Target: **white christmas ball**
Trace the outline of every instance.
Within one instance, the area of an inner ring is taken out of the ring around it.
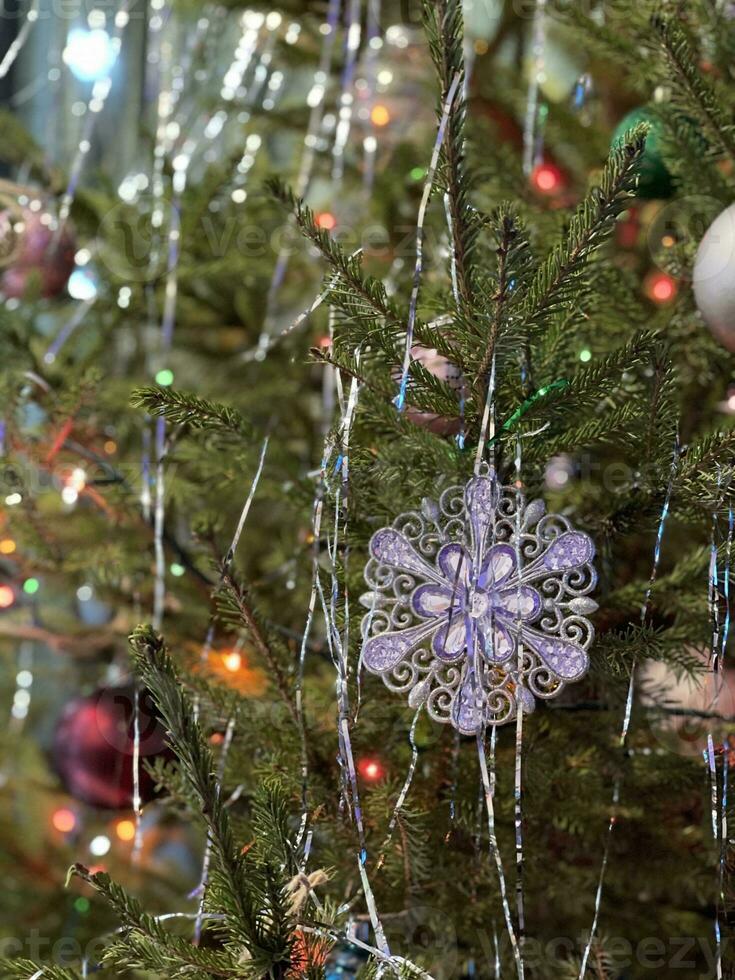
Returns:
[[[729,350],[735,352],[735,203],[724,210],[715,220],[705,234],[698,248],[693,273],[693,287],[697,307],[715,337]]]

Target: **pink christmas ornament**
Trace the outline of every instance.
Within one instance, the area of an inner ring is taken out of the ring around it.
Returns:
[[[3,293],[9,298],[22,299],[30,289],[37,289],[44,298],[54,298],[64,290],[74,266],[74,258],[76,247],[73,235],[67,225],[58,238],[47,213],[23,209],[22,216],[18,217],[11,212],[5,211],[0,214],[0,234],[5,228],[11,236],[18,235],[18,244],[11,262],[5,270],[0,281]]]

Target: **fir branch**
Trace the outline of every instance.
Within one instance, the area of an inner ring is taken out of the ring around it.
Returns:
[[[604,397],[610,397],[617,386],[617,381],[622,373],[649,359],[655,346],[656,339],[652,334],[641,331],[633,336],[629,342],[587,368],[579,369],[570,379],[560,379],[538,389],[501,427],[500,433],[511,430],[517,421],[529,422],[541,418],[547,420],[556,418],[567,413],[574,413],[577,419],[584,408],[596,406]]]
[[[169,422],[175,425],[185,425],[198,429],[220,431],[240,436],[250,437],[253,431],[252,426],[237,410],[217,402],[207,400],[190,392],[185,392],[166,387],[150,386],[134,389],[131,398],[131,403],[134,407],[143,408],[149,415],[163,417]]]
[[[661,344],[658,349],[654,349],[653,364],[653,379],[651,389],[650,405],[645,448],[645,460],[650,461],[656,458],[662,447],[662,443],[671,442],[675,426],[675,409],[673,403],[674,374],[667,350]],[[668,420],[669,426],[664,425]]]
[[[485,350],[478,369],[475,383],[478,400],[482,400],[497,341],[504,318],[506,304],[509,297],[508,272],[508,256],[518,232],[517,218],[508,211],[501,210],[499,214],[500,229],[497,248],[498,264],[496,293],[492,296],[493,312],[490,332]]]
[[[405,334],[406,326],[403,317],[390,300],[382,283],[362,272],[359,256],[348,256],[325,230],[318,227],[312,210],[300,200],[278,179],[272,179],[266,182],[266,186],[276,199],[292,213],[302,233],[318,250],[330,267],[330,295],[332,302],[340,308],[347,317],[364,321],[369,324],[373,340],[383,326],[398,334]],[[414,330],[417,341],[434,347],[460,367],[462,363],[459,353],[447,338],[446,333],[432,330],[417,318]]]
[[[342,371],[359,382],[360,385],[371,391],[379,397],[390,400],[390,393],[379,391],[356,367],[346,363],[343,359],[340,359],[327,353],[322,348],[311,348],[309,353],[315,361],[331,366],[336,370]]]
[[[290,956],[290,931],[288,927],[288,908],[277,871],[265,862],[262,866],[247,861],[236,846],[227,809],[219,791],[214,760],[195,717],[193,707],[161,638],[149,626],[140,626],[130,636],[131,651],[136,669],[158,706],[168,731],[169,742],[197,800],[207,825],[213,860],[210,878],[210,900],[220,907],[225,916],[222,927],[243,944],[254,960],[271,970],[277,963],[281,969]]]
[[[209,975],[219,977],[237,977],[238,973],[232,956],[211,950],[200,949],[181,937],[167,933],[160,922],[143,910],[138,900],[131,896],[105,872],[93,873],[81,864],[76,864],[71,867],[69,874],[78,877],[92,887],[106,902],[119,918],[124,928],[131,930],[138,936],[129,934],[126,938],[126,943],[135,942],[143,966],[165,966],[170,975],[170,970],[180,968],[189,973],[194,969],[204,971]]]
[[[472,317],[476,304],[474,294],[474,272],[472,255],[477,235],[477,227],[472,218],[468,199],[471,183],[467,173],[465,154],[465,125],[466,115],[464,97],[459,95],[449,116],[445,140],[442,149],[442,174],[444,178],[453,243],[452,247],[459,311]],[[444,104],[454,78],[459,75],[461,93],[464,84],[463,29],[462,4],[459,0],[424,1],[424,17],[430,47],[440,83],[440,106]]]
[[[539,330],[553,314],[568,304],[578,306],[580,301],[579,286],[585,284],[579,280],[585,263],[613,229],[616,217],[624,208],[634,186],[637,171],[645,146],[646,125],[639,125],[626,133],[623,142],[613,148],[601,176],[600,186],[593,188],[578,208],[572,219],[566,239],[556,246],[538,270],[519,310],[519,317],[529,330]]]
[[[661,42],[673,75],[673,80],[677,93],[683,101],[685,110],[693,114],[720,150],[735,161],[735,139],[733,127],[715,90],[704,77],[698,67],[697,58],[682,27],[674,20],[655,14],[651,23]]]
[[[688,446],[685,452],[676,483],[689,479],[718,464],[732,467],[735,462],[735,428],[727,431],[714,431]],[[717,474],[709,474],[714,480]],[[732,478],[732,468],[729,476]]]
[[[4,980],[28,980],[32,977],[37,976],[43,980],[80,980],[81,974],[70,968],[66,968],[51,964],[43,964],[21,958],[5,959],[0,959],[0,974]]]
[[[247,589],[236,582],[230,573],[223,576],[223,587],[215,597],[220,615],[231,613],[234,608],[240,625],[245,627],[252,639],[258,652],[267,665],[277,689],[295,724],[299,725],[298,712],[289,682],[276,653],[267,636],[265,628],[253,608]],[[225,602],[220,601],[224,598]]]

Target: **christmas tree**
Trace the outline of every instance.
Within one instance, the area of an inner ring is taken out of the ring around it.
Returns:
[[[0,690],[10,710],[0,801],[6,904],[0,975],[10,978],[153,977],[724,977],[732,970],[730,838],[733,688],[729,666],[735,388],[735,230],[731,61],[735,29],[729,5],[709,2],[480,6],[445,0],[402,11],[376,1],[197,10],[156,0],[142,23],[126,5],[67,34],[62,57],[87,99],[59,98],[80,120],[62,169],[10,111],[5,116],[2,306],[5,490],[0,550],[3,653]],[[121,102],[115,73],[136,29],[144,36],[146,60],[135,164],[112,158],[100,127]],[[19,68],[40,13],[32,5],[8,50],[6,74]],[[560,51],[572,62],[572,82],[554,81]]]

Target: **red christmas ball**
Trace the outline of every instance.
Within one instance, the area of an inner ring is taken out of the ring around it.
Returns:
[[[54,736],[53,753],[55,767],[67,791],[77,799],[97,807],[111,809],[127,809],[133,804],[134,709],[135,688],[129,685],[101,688],[89,696],[75,699],[66,706],[58,722]],[[143,761],[150,761],[156,757],[172,758],[172,754],[166,743],[166,731],[150,695],[142,690],[139,696],[140,796],[145,803],[155,795],[155,784],[143,765]]]
[[[59,236],[49,222],[48,215],[43,212],[23,209],[21,218],[6,215],[0,226],[4,227],[13,221],[13,232],[20,237],[17,249],[9,267],[3,273],[1,283],[5,297],[21,299],[32,285],[45,298],[53,298],[63,291],[74,267],[76,246],[74,237],[67,224]]]

